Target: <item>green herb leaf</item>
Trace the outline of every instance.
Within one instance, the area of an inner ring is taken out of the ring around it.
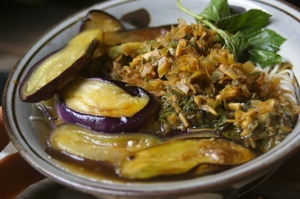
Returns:
[[[283,60],[284,62],[283,58],[280,55],[273,52],[271,52],[267,50],[255,48],[251,49],[250,48],[247,52],[248,55],[247,58],[249,60],[253,62],[251,63],[258,64],[262,67],[265,67],[282,62]]]
[[[232,36],[231,37],[231,42],[234,47],[235,51],[235,56],[238,58],[240,58],[245,49],[249,46],[249,42],[247,38],[246,38],[242,32],[238,32]]]
[[[219,1],[221,0],[211,0],[209,4],[200,14],[202,16],[207,20],[213,23],[217,22],[218,21],[223,18],[230,16],[231,14],[230,8],[228,4],[227,0]]]
[[[273,52],[277,52],[280,48],[280,47],[286,39],[281,36],[274,31],[269,29],[264,28],[260,29],[249,29],[245,31],[242,32],[249,41],[249,45],[252,48],[262,49]]]
[[[242,34],[244,33],[239,32],[233,35],[228,34],[222,30],[220,29],[216,29],[217,32],[220,36],[220,42],[224,44],[226,48],[230,50],[230,52],[234,53],[236,58],[239,58],[247,47],[248,47],[249,44],[247,38]]]
[[[269,29],[263,28],[261,29],[249,29],[245,31],[243,31],[243,33],[248,40],[249,44],[247,50],[244,54],[244,59],[250,59],[254,64],[258,64],[264,67],[284,61],[282,57],[278,54],[277,53],[280,49],[280,47],[282,44],[286,39],[281,36],[274,31]]]
[[[239,31],[251,28],[261,28],[266,26],[269,22],[271,15],[261,10],[256,9],[252,9],[242,14],[237,14],[233,15],[223,18],[219,19],[217,23],[218,28],[225,30],[232,33],[235,33]]]

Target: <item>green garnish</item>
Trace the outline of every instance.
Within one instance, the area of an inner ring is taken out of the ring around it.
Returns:
[[[192,13],[183,6],[180,2],[180,0],[176,0],[178,5],[182,10],[195,18],[198,23],[202,23],[209,28],[216,31],[221,39],[219,41],[234,54],[238,61],[242,62],[248,60],[263,67],[269,66],[284,61],[282,57],[277,53],[279,50],[281,45],[286,39],[275,32],[265,27],[269,24],[271,15],[259,9],[252,9],[240,14],[233,14],[227,0],[211,0],[209,5],[199,14]]]

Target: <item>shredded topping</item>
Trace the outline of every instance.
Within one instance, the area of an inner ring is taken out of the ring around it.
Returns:
[[[226,137],[242,142],[245,146],[258,149],[262,151],[267,151],[284,138],[293,128],[300,110],[297,104],[297,98],[294,92],[297,85],[290,67],[289,63],[281,63],[274,67],[269,67],[262,69],[256,66],[250,61],[242,63],[236,61],[235,56],[215,40],[218,34],[213,30],[207,29],[201,24],[188,24],[181,19],[178,26],[174,27],[163,36],[154,40],[137,43],[127,43],[108,49],[108,55],[114,59],[112,68],[111,77],[142,87],[157,96],[160,100],[162,105],[156,127],[153,132],[162,136],[174,131],[205,128],[211,128],[219,131]]]

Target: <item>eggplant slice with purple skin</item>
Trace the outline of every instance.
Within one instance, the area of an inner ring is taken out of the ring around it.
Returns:
[[[81,31],[92,29],[102,29],[105,34],[104,41],[105,45],[118,45],[123,43],[132,42],[142,42],[142,41],[154,39],[164,34],[171,29],[171,25],[160,26],[156,27],[149,27],[143,26],[136,29],[130,30],[125,30],[121,22],[113,16],[100,10],[92,10],[83,18],[80,30]],[[137,17],[139,16],[134,16]]]
[[[34,103],[49,99],[56,93],[67,85],[89,61],[97,47],[103,40],[103,31],[99,29],[97,30],[96,29],[82,32],[71,39],[66,46],[56,51],[45,57],[33,65],[22,81],[19,90],[19,96],[22,101]]]
[[[119,164],[117,171],[121,177],[132,179],[146,179],[160,176],[173,175],[180,175],[188,172],[200,165],[207,164],[225,166],[233,166],[242,164],[256,158],[256,153],[249,149],[239,144],[235,143],[230,140],[222,138],[212,138],[208,139],[202,138],[196,138],[194,139],[185,139],[172,141],[137,151],[130,154]],[[200,168],[196,173],[202,170]]]
[[[128,85],[127,83],[119,81],[97,78],[92,78],[86,79],[77,77],[70,85],[57,94],[55,100],[56,112],[61,120],[66,123],[76,123],[87,127],[95,131],[112,133],[125,132],[136,132],[143,126],[148,123],[158,110],[159,103],[156,97],[139,87]]]
[[[85,159],[93,161],[105,162],[113,165],[117,165],[128,153],[143,149],[151,146],[155,146],[162,143],[162,140],[154,135],[142,133],[123,133],[113,134],[100,132],[96,132],[82,126],[75,124],[69,123],[65,123],[57,126],[51,132],[47,143],[48,149],[52,153],[61,154],[61,157],[65,155],[71,157],[76,161],[76,159]]]

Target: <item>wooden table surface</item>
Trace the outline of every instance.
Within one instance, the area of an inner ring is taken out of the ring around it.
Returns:
[[[77,1],[65,0],[60,1],[58,0],[45,0],[33,1],[1,0],[0,5],[0,75],[8,73],[22,53],[44,32],[64,18],[82,8],[97,2],[94,0]],[[240,198],[243,199],[300,199],[300,151],[287,160],[272,176],[253,190]],[[298,7],[300,2],[294,2]],[[55,15],[53,12],[55,9]]]

